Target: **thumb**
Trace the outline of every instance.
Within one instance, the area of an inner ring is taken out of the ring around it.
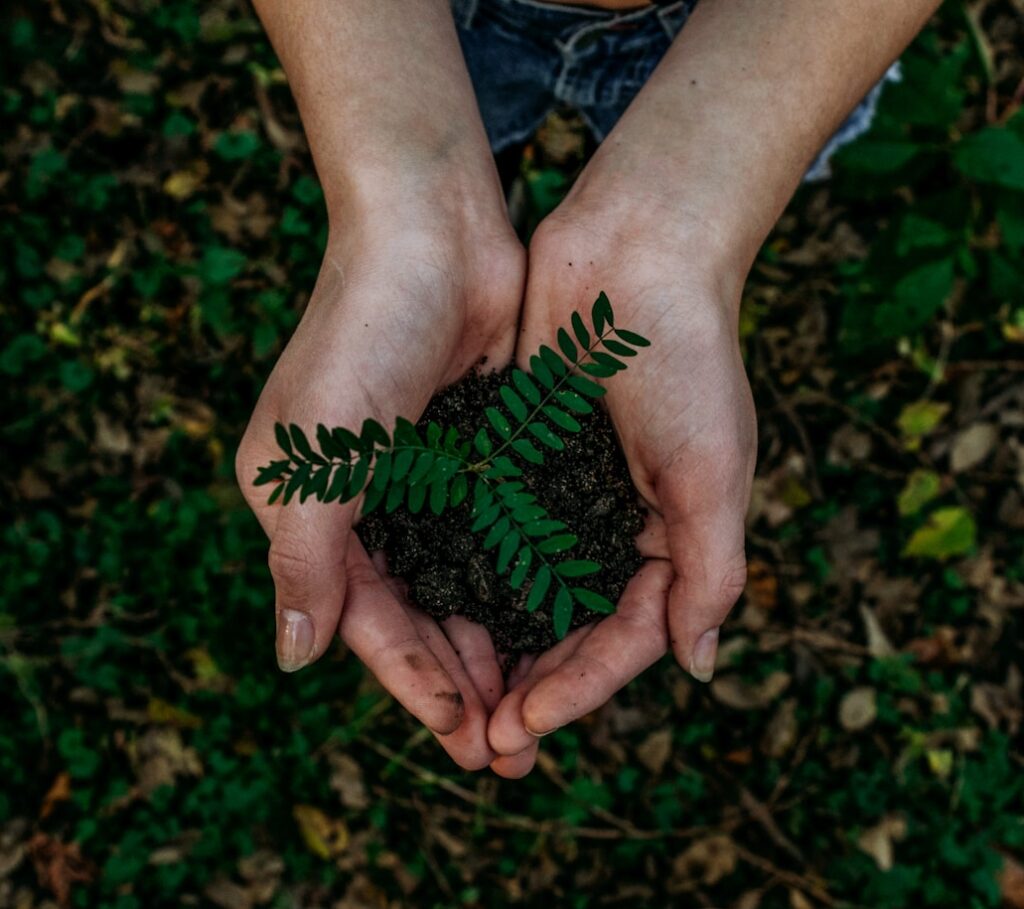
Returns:
[[[669,552],[675,576],[668,596],[668,621],[671,644],[678,663],[700,681],[709,682],[714,672],[720,627],[746,584],[746,563],[744,545],[744,523],[749,482],[739,475],[733,482],[723,483],[721,476],[702,476],[696,471],[659,496],[664,503],[664,513]]]
[[[281,669],[289,673],[300,669],[319,658],[328,647],[338,627],[346,589],[345,558],[352,521],[352,508],[327,505],[311,499],[302,505],[294,501],[281,510],[272,537],[268,560],[275,587],[276,637],[277,660]]]

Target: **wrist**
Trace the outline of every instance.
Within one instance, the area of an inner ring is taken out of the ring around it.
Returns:
[[[705,209],[677,197],[660,196],[649,187],[626,182],[581,178],[568,197],[538,228],[530,248],[531,275],[535,269],[560,276],[557,281],[568,281],[577,287],[576,297],[605,290],[624,319],[632,300],[645,301],[656,295],[692,300],[701,310],[712,306],[731,323],[738,318],[740,296],[757,246],[727,230],[722,221],[708,214]],[[642,321],[644,315],[637,311],[635,319]]]

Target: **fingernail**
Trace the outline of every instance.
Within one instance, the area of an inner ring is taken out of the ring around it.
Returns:
[[[557,730],[553,729],[550,729],[544,732],[536,732],[532,730],[528,727],[524,726],[525,729],[528,734],[536,738],[542,738]]]
[[[278,628],[276,645],[279,668],[286,672],[294,672],[307,665],[314,645],[314,631],[312,623],[308,615],[300,611],[289,609],[281,609],[278,618]]]
[[[690,662],[690,674],[700,682],[710,682],[714,673],[719,635],[719,628],[714,628],[704,633],[698,640],[693,650]]]

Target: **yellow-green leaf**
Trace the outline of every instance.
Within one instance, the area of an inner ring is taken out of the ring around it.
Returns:
[[[934,430],[949,410],[949,405],[941,402],[927,401],[916,401],[904,407],[897,421],[899,427],[905,439],[908,450],[916,450],[920,445],[921,439]]]
[[[938,474],[931,470],[918,469],[911,473],[903,489],[899,494],[897,502],[899,513],[905,516],[917,514],[923,506],[936,497],[941,492],[941,479]]]
[[[976,526],[973,517],[963,507],[952,507],[938,510],[929,516],[928,521],[914,533],[903,551],[904,555],[943,560],[952,556],[966,554],[974,548],[976,536]]]
[[[325,860],[330,860],[341,854],[348,845],[349,833],[343,821],[329,817],[315,806],[299,804],[293,807],[293,815],[306,846],[312,853]]]

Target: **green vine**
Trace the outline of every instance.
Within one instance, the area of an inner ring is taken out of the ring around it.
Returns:
[[[403,506],[415,515],[428,506],[435,515],[470,502],[473,532],[484,534],[483,549],[497,551],[496,569],[517,590],[530,582],[526,606],[532,612],[552,595],[554,630],[560,640],[568,631],[576,604],[604,614],[614,611],[614,604],[602,595],[576,584],[576,579],[595,574],[603,567],[595,561],[566,557],[578,541],[563,522],[553,519],[518,479],[523,473],[512,456],[534,465],[544,464],[544,449],[564,450],[561,433],[578,433],[582,428],[576,417],[592,413],[592,402],[606,392],[594,379],[609,378],[628,367],[625,361],[651,342],[636,333],[615,327],[613,309],[603,292],[592,306],[590,330],[577,312],[571,316],[572,335],[563,327],[557,333],[558,352],[544,344],[530,360],[530,373],[514,368],[509,382],[498,388],[502,405],[484,409],[488,426],[480,426],[471,441],[461,438],[459,430],[430,421],[423,436],[409,420],[399,417],[391,434],[377,421],[366,418],[359,434],[343,427],[316,426],[316,449],[299,426],[275,424],[277,442],[285,457],[260,468],[254,485],[275,484],[268,501],[286,504],[297,494],[302,502],[311,496],[322,502],[348,502],[363,493],[362,514],[382,507],[388,514]]]

